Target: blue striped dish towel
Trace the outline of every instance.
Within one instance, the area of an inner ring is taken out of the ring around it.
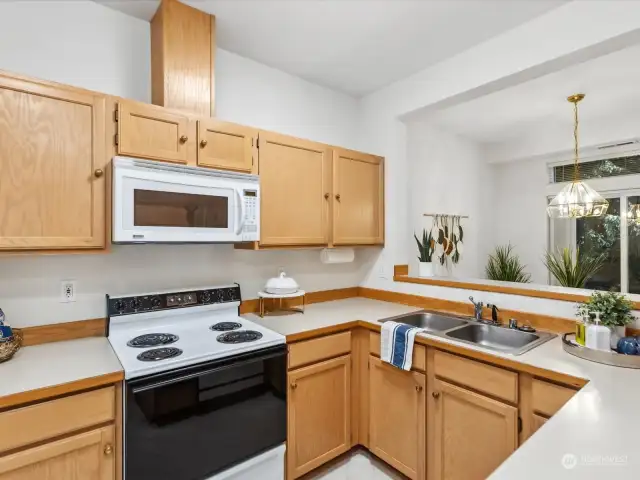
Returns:
[[[381,360],[390,364],[396,367],[407,371],[411,369],[414,340],[416,335],[421,329],[404,324],[391,321],[387,321],[382,324],[381,335]]]

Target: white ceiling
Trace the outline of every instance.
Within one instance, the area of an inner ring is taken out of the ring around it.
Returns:
[[[472,47],[479,43],[526,22],[562,4],[567,0],[240,0],[184,0],[187,4],[216,15],[218,45],[222,48],[316,83],[356,96],[362,96]],[[145,20],[151,19],[159,2],[155,0],[94,0]]]
[[[592,134],[594,128],[600,129],[610,123],[637,117],[640,110],[640,46],[636,46],[594,59],[522,84],[435,112],[413,120],[431,121],[451,131],[483,143],[508,143],[523,142],[531,131],[535,131],[537,135],[541,130],[566,132],[568,144],[571,139],[573,116],[572,106],[566,101],[566,97],[575,93],[585,93],[586,97],[579,105],[582,136],[581,144],[590,143],[586,133]],[[640,136],[640,125],[636,134]]]

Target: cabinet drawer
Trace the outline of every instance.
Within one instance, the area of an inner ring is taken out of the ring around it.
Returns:
[[[0,435],[0,452],[21,447],[81,429],[114,420],[115,414],[115,390],[113,386],[41,403],[8,411],[0,414],[0,432],[11,432],[11,435]]]
[[[426,368],[426,348],[422,345],[414,344],[412,363],[412,369],[425,372]],[[374,355],[380,357],[381,345],[381,334],[371,332],[369,336],[369,352]]]
[[[576,392],[571,389],[540,380],[534,378],[532,385],[532,406],[533,410],[549,417],[554,415]]]
[[[467,386],[473,389],[505,400],[513,403],[517,403],[518,379],[517,373],[472,360],[453,355],[436,350],[434,354],[434,369],[437,376],[448,379],[456,383]]]
[[[326,359],[350,353],[351,349],[351,332],[343,332],[345,333],[336,334],[306,341],[291,344],[289,347],[288,361],[290,369],[313,363]]]

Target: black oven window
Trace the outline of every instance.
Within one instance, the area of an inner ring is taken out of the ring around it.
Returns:
[[[227,196],[215,196],[135,189],[134,194],[134,226],[182,227],[197,228],[229,228],[228,201]]]

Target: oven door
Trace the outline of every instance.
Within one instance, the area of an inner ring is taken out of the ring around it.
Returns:
[[[227,175],[199,168],[162,165],[156,162],[115,159],[113,174],[113,220],[112,239],[114,243],[204,243],[241,241],[244,214],[243,210],[242,181],[233,178],[232,174]]]
[[[125,393],[125,480],[199,480],[208,478],[223,470],[284,444],[286,437],[286,346],[282,345],[221,360],[127,381]]]

